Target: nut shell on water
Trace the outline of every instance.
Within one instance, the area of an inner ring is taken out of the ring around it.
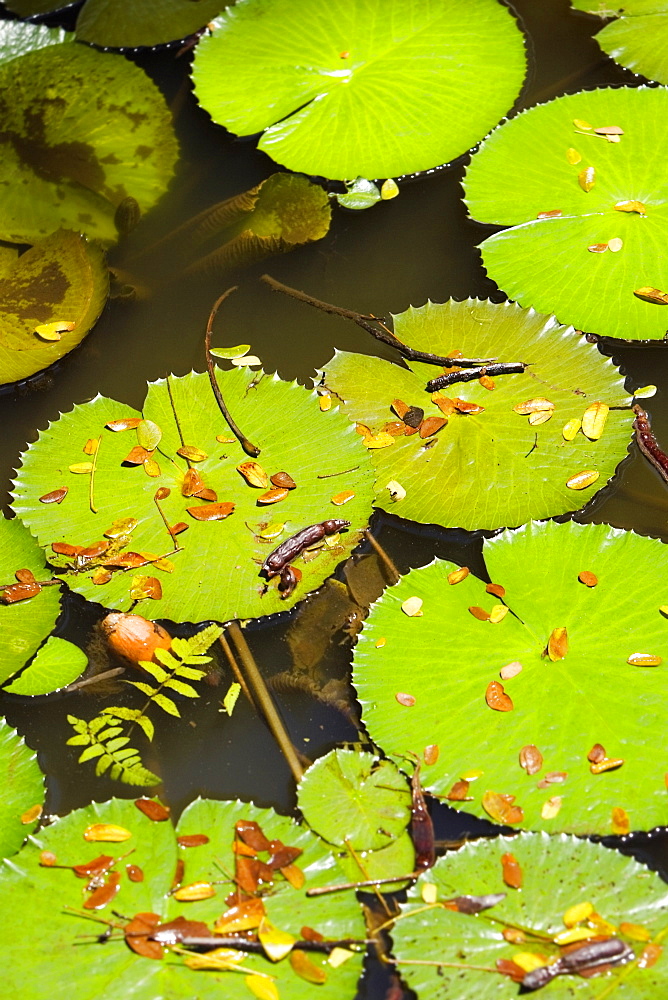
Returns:
[[[151,661],[157,648],[169,649],[172,638],[166,630],[156,623],[148,620],[139,615],[116,612],[107,615],[100,624],[100,629],[106,638],[109,649],[117,656],[134,664],[142,660]]]

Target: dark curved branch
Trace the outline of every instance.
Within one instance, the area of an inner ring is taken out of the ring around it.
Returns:
[[[215,369],[210,349],[212,329],[217,312],[221,305],[238,286],[231,286],[215,302],[210,313],[205,335],[205,351],[206,361],[209,378],[213,392],[219,407],[229,427],[239,441],[245,453],[252,457],[257,457],[260,453],[260,449],[248,440],[234,421],[225,403],[215,375]]]

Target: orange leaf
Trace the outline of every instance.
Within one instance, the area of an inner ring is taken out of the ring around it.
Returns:
[[[504,824],[516,824],[522,822],[524,818],[523,811],[521,807],[514,805],[514,796],[510,795],[505,795],[492,791],[487,790],[482,797],[482,806],[489,816],[496,822]]]
[[[566,627],[558,627],[553,630],[549,638],[547,646],[547,655],[551,661],[557,661],[564,658],[568,651],[568,636]]]
[[[324,983],[327,978],[327,973],[325,969],[320,966],[316,966],[301,949],[295,949],[290,954],[289,962],[294,972],[301,978],[313,984],[319,985]]]
[[[187,508],[187,512],[194,518],[199,521],[218,521],[223,519],[230,515],[235,509],[235,504],[232,502],[218,502],[196,507]]]
[[[501,858],[502,868],[502,873],[503,881],[510,887],[518,889],[522,887],[523,877],[521,866],[513,854],[509,853],[504,853]]]
[[[505,692],[502,684],[496,681],[492,681],[488,685],[486,690],[485,699],[488,706],[494,710],[502,712],[508,712],[513,710],[513,702],[509,695]]]
[[[170,808],[153,799],[144,798],[140,798],[135,801],[135,806],[146,816],[151,820],[155,822],[159,822],[166,821],[170,816]]]
[[[83,832],[83,836],[86,841],[93,842],[122,842],[132,837],[132,832],[118,825],[101,823],[89,825]]]
[[[279,502],[286,498],[289,494],[289,490],[285,488],[275,488],[268,491],[258,497],[256,501],[259,504],[271,504]]]

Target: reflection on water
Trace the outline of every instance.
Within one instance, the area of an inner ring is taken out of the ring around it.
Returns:
[[[224,306],[215,324],[218,343],[249,343],[269,371],[307,383],[335,348],[392,357],[392,352],[343,319],[318,314],[272,292],[257,279],[262,270],[321,299],[382,316],[427,301],[474,296],[504,299],[482,270],[476,245],[489,230],[467,219],[460,184],[465,166],[462,162],[402,186],[399,198],[359,214],[335,209],[330,233],[321,241],[234,275],[240,289]],[[148,380],[204,369],[203,334],[211,305],[232,278],[192,280],[172,276],[166,285],[159,279],[176,267],[163,248],[144,269],[145,284],[159,290],[135,301],[111,301],[97,326],[80,347],[49,372],[0,396],[0,463],[4,504],[20,451],[59,413],[100,393],[140,407]],[[182,708],[183,718],[160,727],[147,766],[164,774],[165,796],[176,812],[197,794],[226,798],[241,797],[288,810],[293,804],[293,783],[265,727],[242,699],[230,719],[220,709],[227,681]],[[187,59],[170,50],[136,57],[161,84],[175,112],[182,159],[168,195],[112,255],[113,266],[130,270],[135,256],[202,209],[256,185],[277,168],[251,142],[231,138],[194,105],[187,78]],[[635,78],[603,57],[591,37],[597,22],[569,10],[567,0],[516,0],[514,5],[530,35],[531,74],[521,102],[526,106],[563,92],[606,83],[635,82]],[[66,713],[91,717],[95,699],[82,693],[32,705],[4,695],[0,709],[40,753],[40,762],[49,776],[49,810],[63,812],[97,798],[132,792],[76,766],[75,748],[66,748]],[[657,474],[635,453],[585,517],[667,538],[668,494]],[[387,515],[375,515],[374,531],[402,573],[437,556],[480,566],[480,538],[461,532],[413,525]],[[335,705],[279,684],[277,698],[286,724],[302,754],[313,759],[338,742],[358,738],[353,722]],[[248,630],[248,642],[267,675],[279,675],[292,668],[289,615],[277,621],[254,623]],[[634,383],[667,385],[666,351],[659,347],[606,349]],[[333,629],[333,643],[317,667],[345,686],[351,645],[341,630]],[[95,609],[74,597],[67,601],[65,625],[71,638],[84,642],[93,624]],[[483,822],[440,808],[438,836],[451,839],[491,827]],[[668,448],[668,414],[663,390],[648,403],[658,439]]]

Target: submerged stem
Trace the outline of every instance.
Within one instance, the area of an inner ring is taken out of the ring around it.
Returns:
[[[296,782],[300,781],[303,775],[303,769],[288,733],[278,713],[271,695],[252,655],[251,651],[237,622],[231,622],[228,627],[228,633],[235,645],[243,666],[252,691],[254,699],[259,706],[272,733],[275,738]]]
[[[212,356],[210,352],[211,336],[214,319],[220,306],[231,293],[236,290],[237,286],[232,286],[223,293],[215,302],[210,313],[205,334],[205,350],[206,362],[209,378],[214,395],[220,409],[228,425],[239,441],[245,453],[252,457],[257,457],[260,453],[260,449],[248,440],[234,421],[225,403],[215,375],[215,369]]]

